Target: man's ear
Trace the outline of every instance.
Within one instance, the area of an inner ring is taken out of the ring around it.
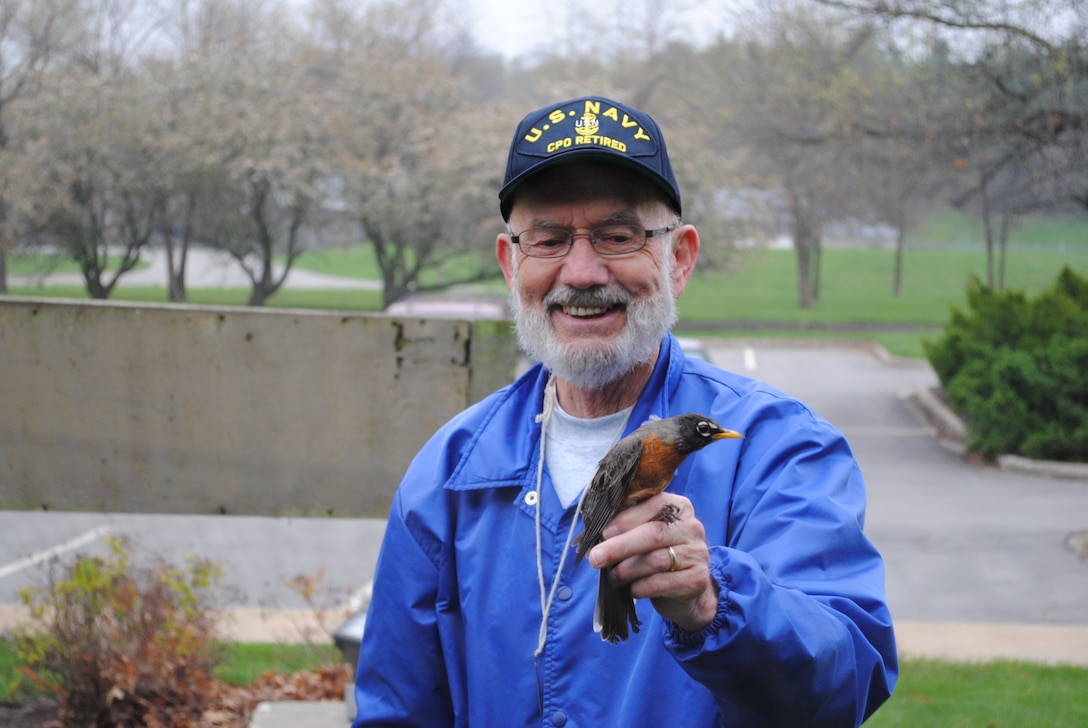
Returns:
[[[674,242],[672,247],[673,263],[672,274],[673,294],[678,297],[683,293],[694,272],[700,246],[700,240],[696,228],[692,225],[682,225],[674,235]]]
[[[513,266],[516,265],[515,256],[515,246],[512,244],[509,233],[502,233],[497,236],[496,243],[496,257],[508,286],[509,290],[513,291]]]

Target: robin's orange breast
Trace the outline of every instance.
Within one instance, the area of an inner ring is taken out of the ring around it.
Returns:
[[[653,434],[648,434],[643,440],[638,466],[634,476],[627,488],[627,494],[623,502],[625,508],[659,493],[667,486],[683,459],[676,449],[672,441],[667,441]]]

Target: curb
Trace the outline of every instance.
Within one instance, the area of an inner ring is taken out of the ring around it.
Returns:
[[[1088,464],[1054,461],[1047,461],[1035,460],[1015,455],[1002,455],[997,458],[998,466],[1003,469],[1026,473],[1039,474],[1049,477],[1068,479],[1088,480]]]
[[[934,388],[924,387],[919,389],[900,393],[900,400],[928,424],[935,429],[943,445],[962,454],[966,453],[966,442],[967,428],[961,419],[947,406]],[[1088,481],[1088,463],[1077,463],[1057,461],[1036,460],[1016,455],[1002,455],[997,458],[996,465],[999,469],[1030,474],[1059,479]]]
[[[899,398],[920,418],[933,427],[938,437],[953,449],[965,453],[966,426],[958,416],[944,404],[934,388],[924,387],[918,389],[899,393]]]
[[[355,710],[349,711],[346,701],[275,701],[258,703],[248,728],[328,728],[351,725]]]
[[[900,656],[904,658],[938,659],[959,662],[982,663],[1001,660],[1010,660],[1049,665],[1067,665],[1088,667],[1088,625],[942,622],[926,622],[906,620],[895,620],[896,638]]]

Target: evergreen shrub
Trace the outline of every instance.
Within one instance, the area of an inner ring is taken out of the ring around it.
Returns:
[[[1053,286],[1032,298],[1021,291],[996,291],[973,279],[967,290],[967,312],[955,307],[940,339],[925,343],[926,355],[936,372],[952,408],[963,417],[968,430],[968,449],[991,459],[1001,454],[1017,454],[1036,459],[1088,462],[1088,280],[1067,267],[1062,270]]]

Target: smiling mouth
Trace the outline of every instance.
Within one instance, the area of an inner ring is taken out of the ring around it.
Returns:
[[[563,305],[562,310],[565,314],[579,318],[592,318],[602,316],[620,307],[618,306],[601,307],[591,306],[583,306]]]

